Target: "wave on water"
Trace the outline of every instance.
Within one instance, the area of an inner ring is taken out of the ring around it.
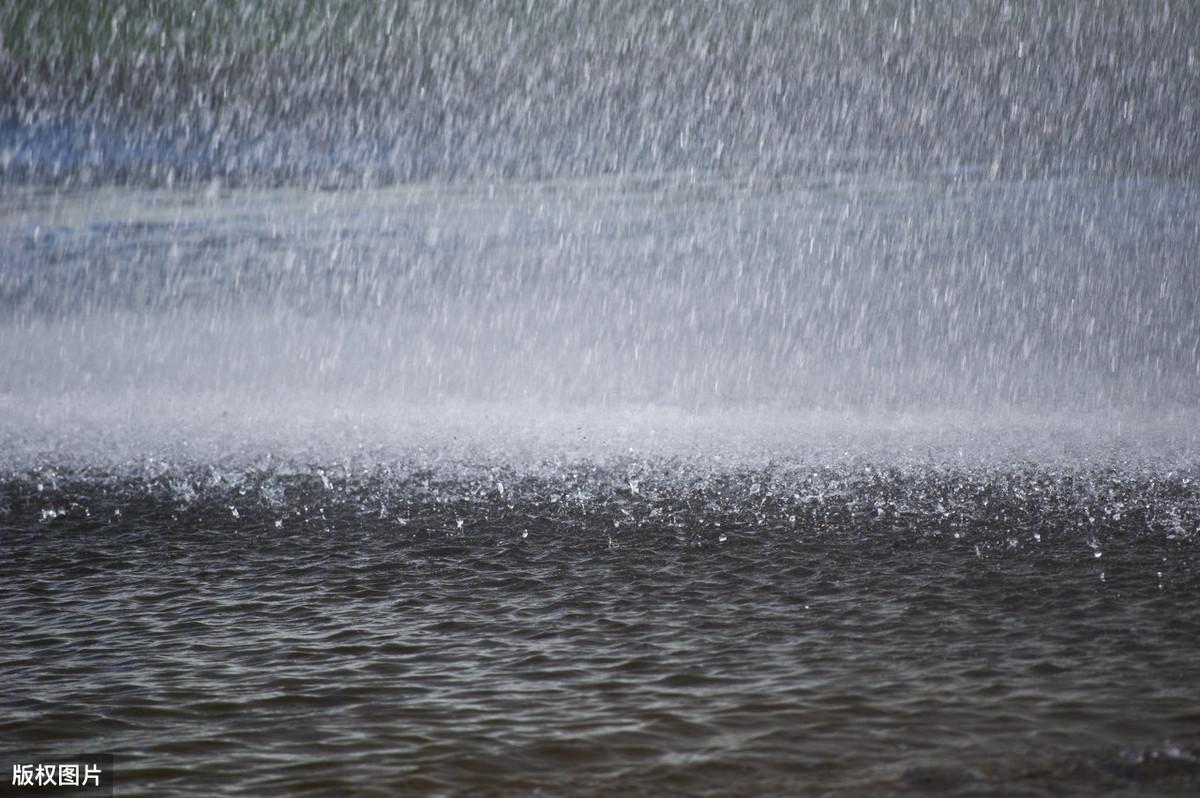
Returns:
[[[0,3],[0,754],[115,753],[120,794],[225,795],[1195,795],[1200,784],[1200,225],[1195,97],[1198,4],[964,3],[638,0],[241,0],[186,4],[97,0],[93,3]]]
[[[0,576],[10,649],[0,655],[15,688],[0,736],[64,749],[100,739],[120,751],[120,783],[190,794],[328,794],[329,786],[371,784],[398,794],[524,795],[537,788],[568,795],[795,795],[818,786],[831,795],[1001,794],[1191,794],[1200,780],[1194,704],[1200,575],[1200,461],[1186,420],[1115,424],[1115,417],[852,416],[697,415],[661,410],[568,413],[427,408],[396,416],[326,415],[281,424],[230,402],[230,415],[139,413],[29,413],[20,439],[7,429],[0,469]],[[56,667],[29,666],[30,651]]]
[[[265,406],[176,402],[77,406],[47,403],[35,409],[6,407],[1,514],[10,524],[46,523],[101,530],[115,512],[193,528],[206,518],[221,528],[272,530],[373,528],[457,534],[466,530],[501,537],[551,525],[624,538],[645,529],[674,530],[700,544],[731,534],[857,532],[909,534],[967,540],[1004,549],[1035,547],[1042,535],[1093,542],[1105,527],[1160,537],[1188,547],[1200,537],[1200,456],[1191,416],[1139,420],[1118,414],[1047,416],[953,413],[915,414],[723,412],[702,414],[656,407],[608,411],[484,406],[335,409],[320,403]]]

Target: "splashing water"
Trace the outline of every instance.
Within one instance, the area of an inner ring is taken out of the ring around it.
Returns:
[[[6,673],[0,751],[43,757],[114,751],[122,793],[322,795],[377,788],[389,794],[1193,794],[1200,783],[1195,693],[1200,659],[1200,195],[1194,95],[1200,22],[1194,3],[1120,9],[1073,3],[965,3],[952,14],[926,3],[237,2],[176,6],[103,1],[81,16],[67,6],[15,3],[0,9],[0,664]]]

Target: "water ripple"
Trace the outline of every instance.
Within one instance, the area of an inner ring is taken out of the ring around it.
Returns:
[[[634,492],[626,472],[603,466],[472,478],[458,474],[278,469],[219,474],[179,466],[148,473],[10,472],[0,485],[0,602],[6,621],[0,663],[6,674],[0,740],[5,747],[62,753],[100,747],[117,752],[123,794],[413,795],[630,794],[690,795],[891,794],[1189,794],[1200,785],[1194,686],[1200,678],[1200,568],[1197,563],[1200,492],[1190,472],[1107,468],[843,469],[643,474]]]

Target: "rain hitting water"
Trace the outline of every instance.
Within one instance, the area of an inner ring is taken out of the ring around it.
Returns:
[[[113,753],[119,795],[1188,795],[1200,790],[1200,58],[1197,4],[902,2],[233,1],[17,3],[0,6],[0,753],[17,763]]]

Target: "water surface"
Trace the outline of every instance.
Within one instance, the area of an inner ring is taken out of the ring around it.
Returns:
[[[1032,181],[975,173],[860,173],[773,180],[684,173],[553,181],[411,185],[338,192],[205,185],[180,188],[12,189],[0,202],[0,662],[0,748],[42,755],[115,752],[121,794],[412,795],[1192,795],[1200,788],[1200,590],[1197,389],[1197,188],[1185,181],[1068,173]]]

